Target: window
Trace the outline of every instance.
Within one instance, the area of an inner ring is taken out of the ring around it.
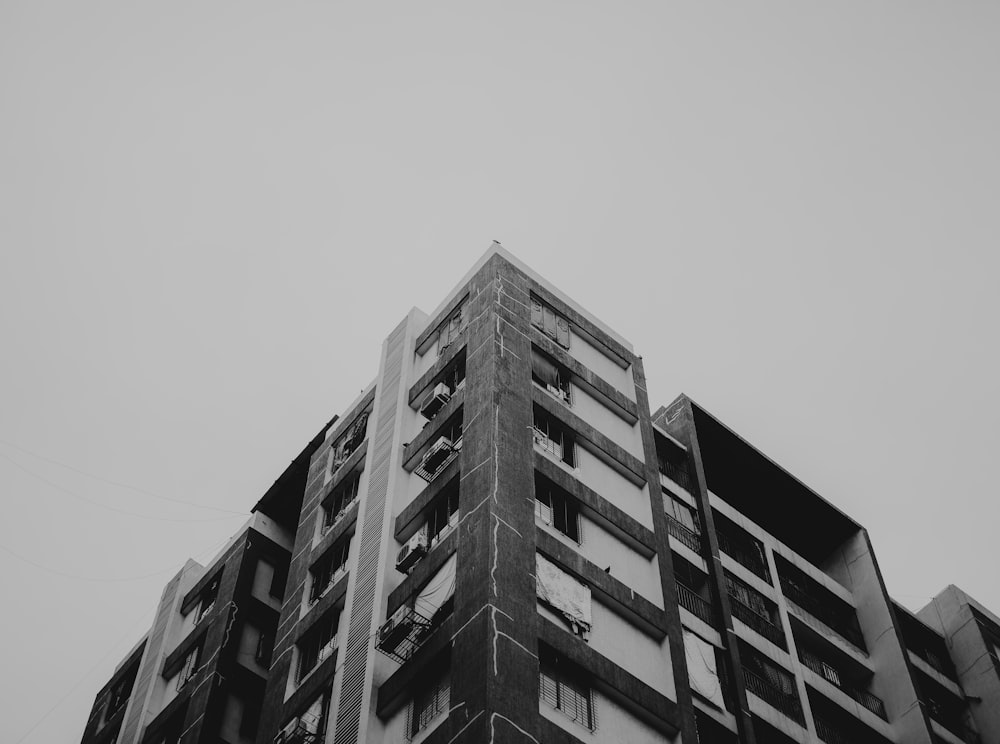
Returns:
[[[310,596],[310,602],[317,602],[323,594],[340,579],[346,569],[350,546],[351,536],[347,536],[334,544],[314,565],[310,570],[312,577]]]
[[[565,403],[570,404],[571,400],[570,374],[539,351],[532,349],[532,380]]]
[[[555,419],[541,409],[535,408],[534,413],[533,435],[535,445],[544,452],[572,467],[575,467],[574,444],[571,434]]]
[[[273,637],[264,631],[260,631],[259,634],[254,657],[257,662],[265,667],[269,667],[273,651]]]
[[[176,681],[176,690],[180,691],[197,672],[199,667],[200,653],[201,649],[199,644],[189,651],[182,665]]]
[[[302,713],[288,722],[279,732],[274,741],[284,743],[301,742],[303,744],[322,741],[327,725],[327,718],[329,713],[330,691],[325,690],[313,699]]]
[[[448,346],[458,340],[462,332],[466,328],[468,317],[468,301],[463,301],[460,305],[442,325],[439,334],[438,352],[439,356],[443,353]]]
[[[331,447],[329,458],[329,475],[333,474],[346,462],[365,439],[367,431],[367,424],[370,413],[366,411],[359,415],[349,429],[343,434],[338,439]]]
[[[596,729],[596,720],[591,691],[582,672],[570,662],[559,657],[553,652],[543,648],[539,660],[539,693],[541,699],[587,729],[592,730]]]
[[[422,684],[419,690],[415,693],[409,713],[409,719],[407,728],[410,738],[428,727],[431,722],[441,714],[448,711],[450,703],[450,668],[446,666],[433,672],[433,678],[426,684]]]
[[[459,517],[458,508],[459,492],[457,481],[447,488],[447,492],[438,497],[427,518],[427,533],[429,547],[433,547],[450,532],[453,527],[457,525]]]
[[[340,614],[338,610],[331,610],[323,615],[316,624],[305,633],[298,644],[298,660],[297,681],[300,682],[316,667],[332,654],[337,647],[337,636]]]
[[[532,297],[531,302],[531,320],[532,324],[563,347],[568,349],[570,345],[569,321],[554,310],[536,298]]]
[[[579,509],[576,501],[545,480],[538,478],[536,482],[535,495],[535,512],[536,518],[545,524],[551,526],[579,544],[581,541]]]
[[[344,513],[358,498],[361,473],[360,471],[354,471],[339,485],[333,490],[323,505],[323,516],[322,533],[325,534],[335,526]]]
[[[214,608],[219,586],[219,577],[217,576],[201,594],[199,598],[197,607],[195,608],[194,623],[198,625]]]
[[[700,534],[700,526],[696,517],[696,513],[694,508],[676,498],[668,492],[663,491],[663,500],[666,513],[671,518],[693,533]]]

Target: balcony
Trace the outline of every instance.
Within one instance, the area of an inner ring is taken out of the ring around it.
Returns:
[[[661,473],[691,493],[695,491],[689,471],[686,462],[672,462],[661,454],[658,459],[658,468]]]
[[[853,608],[845,604],[841,607],[837,607],[831,602],[824,601],[802,588],[800,584],[805,582],[795,582],[784,575],[778,574],[782,592],[786,598],[799,608],[815,618],[858,648],[863,651],[867,651]]]
[[[761,615],[731,595],[731,603],[732,615],[756,632],[783,650],[787,649],[783,630],[769,619]]]
[[[746,568],[769,584],[773,583],[764,553],[763,546],[748,534],[741,535],[735,530],[743,531],[738,527],[734,525],[730,527],[724,524],[729,521],[717,513],[715,518],[716,522],[716,532],[720,550],[728,555]]]
[[[669,514],[667,514],[667,519],[668,533],[684,545],[696,553],[701,554],[701,536],[686,526]]]
[[[857,702],[884,720],[888,721],[883,702],[880,698],[857,686],[850,683],[841,671],[808,651],[800,650],[800,657],[803,664],[836,687]],[[823,739],[831,744],[836,744],[841,740],[833,740]]]
[[[678,601],[679,605],[694,615],[708,624],[713,626],[712,611],[712,607],[710,602],[699,595],[694,591],[678,581],[676,584]]]
[[[804,716],[802,707],[797,695],[787,693],[779,687],[769,682],[754,672],[744,667],[743,673],[746,690],[773,707],[797,723],[804,726]]]
[[[818,738],[827,744],[857,744],[856,739],[846,733],[836,725],[818,716],[814,716],[814,721]]]
[[[291,725],[281,730],[274,738],[274,744],[320,744],[323,738],[322,734],[318,733],[317,728],[318,724],[304,719],[296,721],[293,721]]]

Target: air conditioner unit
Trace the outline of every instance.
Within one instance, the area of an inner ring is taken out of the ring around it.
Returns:
[[[413,627],[413,616],[409,606],[403,605],[395,612],[379,630],[379,646],[383,651],[392,652],[408,637]]]
[[[451,391],[448,385],[442,382],[436,385],[422,406],[420,410],[421,415],[431,421],[441,408],[451,400]]]
[[[427,552],[428,544],[426,529],[424,528],[415,533],[400,550],[397,556],[396,565],[396,569],[407,574],[412,568]]]
[[[424,455],[422,460],[421,467],[425,472],[435,474],[438,470],[448,459],[454,449],[452,441],[447,437],[440,437],[427,451]]]

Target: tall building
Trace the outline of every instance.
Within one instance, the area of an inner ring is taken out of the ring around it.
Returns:
[[[83,744],[294,744],[379,742],[580,744],[585,742],[767,744],[791,742],[953,744],[998,741],[998,619],[954,589],[915,616],[891,601],[866,531],[685,396],[652,411],[641,359],[624,339],[495,244],[430,316],[413,309],[383,341],[376,380],[311,440],[253,508],[253,520],[208,567],[191,563],[166,586],[152,627],[97,697]]]

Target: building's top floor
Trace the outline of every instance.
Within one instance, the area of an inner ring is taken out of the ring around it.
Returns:
[[[547,293],[606,335],[629,352],[633,352],[632,344],[560,290],[552,283],[540,276],[537,272],[501,246],[497,241],[493,243],[431,313],[427,317],[427,323],[431,322],[459,300],[466,291],[470,280],[496,255],[516,268]]]
[[[654,424],[684,447],[696,433],[708,488],[710,492],[814,565],[823,569],[837,550],[862,530],[860,525],[736,433],[690,398],[682,394],[670,404],[657,410],[653,415]]]

